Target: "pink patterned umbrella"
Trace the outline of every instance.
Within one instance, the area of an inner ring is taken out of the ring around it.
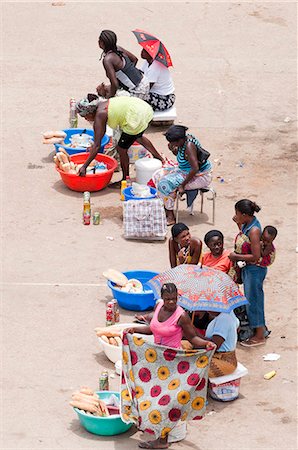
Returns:
[[[229,312],[240,306],[248,304],[247,300],[231,277],[221,271],[209,267],[183,264],[162,273],[154,277],[147,283],[152,289],[156,297],[159,298],[161,288],[164,283],[173,283],[177,286],[179,297],[178,304],[189,311],[202,311]]]

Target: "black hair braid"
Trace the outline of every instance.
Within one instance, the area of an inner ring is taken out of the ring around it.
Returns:
[[[119,56],[121,57],[123,53],[117,48],[117,37],[115,33],[113,31],[109,30],[103,30],[100,35],[99,38],[103,43],[104,44],[104,48],[100,58],[101,59],[107,52],[111,51],[115,53]]]

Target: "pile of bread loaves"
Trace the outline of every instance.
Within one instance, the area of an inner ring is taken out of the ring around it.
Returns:
[[[122,342],[121,337],[122,329],[115,329],[114,327],[113,331],[111,331],[107,328],[109,327],[106,327],[102,328],[96,328],[95,331],[97,336],[106,343],[115,346],[120,347],[122,346]]]
[[[105,417],[110,415],[106,403],[98,398],[98,397],[93,390],[87,387],[82,387],[80,390],[73,393],[71,398],[70,405],[81,410],[85,411],[85,413],[97,416]]]
[[[66,137],[67,136],[65,132],[60,130],[61,131],[47,131],[43,133],[43,144],[63,144]]]
[[[64,148],[60,147],[59,146],[59,150],[53,158],[56,165],[59,169],[65,172],[72,174],[78,174],[79,170],[83,165],[84,164],[77,164],[72,161],[70,156]],[[87,169],[87,173],[95,168],[95,167],[98,163],[98,161],[94,160],[88,165]]]

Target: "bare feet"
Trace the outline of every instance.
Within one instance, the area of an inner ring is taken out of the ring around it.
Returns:
[[[167,226],[175,225],[176,221],[173,211],[171,211],[167,210],[166,212],[167,222]]]
[[[168,448],[168,444],[166,440],[159,438],[153,441],[146,441],[148,442],[142,441],[138,444],[140,448],[151,449],[166,449]]]

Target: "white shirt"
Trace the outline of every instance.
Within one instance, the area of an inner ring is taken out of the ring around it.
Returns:
[[[155,83],[150,90],[150,92],[159,94],[160,95],[166,95],[173,94],[175,89],[174,86],[169,69],[162,64],[154,60],[150,66],[146,60],[145,60],[141,68],[150,83]]]

